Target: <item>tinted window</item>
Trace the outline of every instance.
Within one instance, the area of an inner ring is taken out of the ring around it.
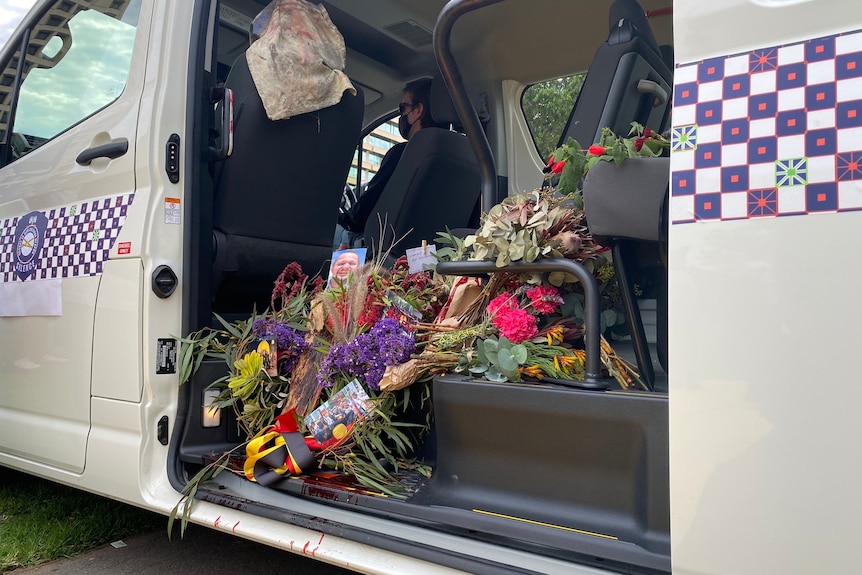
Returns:
[[[19,94],[11,141],[12,147],[10,161],[30,152],[117,99],[124,90],[129,74],[139,9],[139,0],[113,2],[112,7],[83,9],[75,3],[59,2],[32,28],[25,63],[25,75]],[[4,77],[17,68],[17,57],[7,64]],[[5,135],[9,115],[4,114],[0,129],[0,136]]]

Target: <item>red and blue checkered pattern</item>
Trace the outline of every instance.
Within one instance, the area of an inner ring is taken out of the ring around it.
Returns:
[[[111,248],[125,221],[128,209],[134,198],[134,194],[93,200],[44,212],[49,221],[35,274],[32,279],[46,279],[101,275],[104,261],[108,259]],[[15,253],[14,238],[18,221],[16,217],[0,220],[0,283],[20,281],[14,269]]]
[[[675,72],[671,167],[671,218],[674,223],[715,221],[862,210],[862,32],[852,32],[733,56],[721,57],[678,67]]]

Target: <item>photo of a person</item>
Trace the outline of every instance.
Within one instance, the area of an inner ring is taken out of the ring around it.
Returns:
[[[365,262],[367,248],[354,248],[352,249],[340,250],[333,252],[329,274],[328,284],[329,288],[342,287],[346,287],[351,274],[355,273]]]

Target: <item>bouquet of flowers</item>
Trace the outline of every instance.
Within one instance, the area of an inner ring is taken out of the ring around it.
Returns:
[[[564,273],[519,273],[505,267],[514,262],[533,262],[542,258],[566,258],[578,262],[596,279],[601,299],[601,359],[604,371],[624,388],[646,388],[634,367],[616,354],[608,341],[625,332],[626,324],[608,251],[594,241],[586,226],[576,183],[596,161],[660,154],[667,140],[648,130],[635,125],[628,139],[620,139],[607,130],[599,143],[584,151],[572,140],[554,152],[546,172],[561,175],[559,185],[509,197],[483,215],[480,229],[463,240],[448,232],[438,234],[438,260],[492,260],[500,270],[484,282],[425,271],[411,272],[404,256],[390,268],[383,266],[387,253],[355,270],[346,280],[327,287],[322,278],[309,279],[296,263],[289,264],[276,280],[270,309],[237,323],[221,320],[221,329],[204,329],[182,339],[180,381],[188,381],[206,356],[226,361],[226,375],[211,385],[220,391],[215,407],[232,408],[249,441],[245,444],[248,461],[254,460],[262,437],[276,429],[303,434],[317,466],[353,476],[366,487],[396,496],[403,490],[397,475],[406,468],[428,475],[432,470],[416,459],[415,448],[429,428],[431,415],[431,381],[436,373],[457,372],[495,382],[571,382],[585,379],[584,324],[584,290],[577,277]],[[335,405],[343,418],[321,428]],[[212,474],[212,469],[191,481],[201,481]],[[227,467],[224,457],[214,464],[219,469]]]

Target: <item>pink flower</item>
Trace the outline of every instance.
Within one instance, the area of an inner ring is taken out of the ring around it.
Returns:
[[[525,310],[518,308],[513,309],[502,310],[494,316],[492,321],[495,327],[500,330],[500,334],[512,342],[517,344],[532,338],[536,335],[537,331],[536,317]]]
[[[538,286],[527,290],[526,294],[529,298],[532,306],[538,313],[545,314],[550,314],[557,310],[562,301],[559,291],[554,286]]]
[[[518,303],[514,295],[507,293],[502,293],[489,302],[487,308],[488,314],[495,315],[502,309],[513,309],[518,307]]]

